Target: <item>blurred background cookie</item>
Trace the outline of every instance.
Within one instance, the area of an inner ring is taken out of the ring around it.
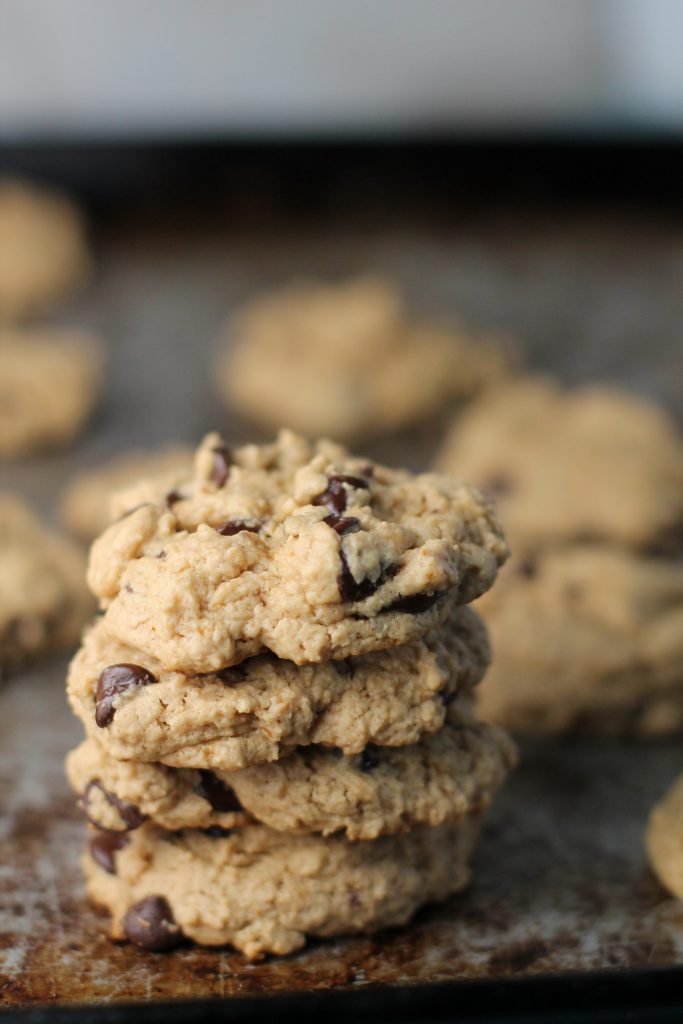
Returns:
[[[400,290],[388,279],[377,275],[365,275],[335,284],[301,280],[252,300],[228,325],[216,365],[216,386],[228,405],[254,422],[273,429],[285,425],[310,436],[328,436],[343,440],[373,437],[389,433],[433,415],[449,402],[468,397],[507,370],[512,359],[512,348],[499,337],[481,335],[457,324],[415,318],[406,310]]]
[[[60,502],[60,519],[70,531],[86,540],[93,539],[111,523],[110,500],[114,492],[134,485],[144,478],[164,479],[169,489],[191,474],[193,451],[189,446],[176,445],[153,450],[130,449],[107,460],[99,466],[81,472],[68,482]]]
[[[104,353],[101,342],[88,332],[67,328],[12,328],[0,329],[0,457],[12,457],[66,445],[78,435],[94,408],[103,379]]]
[[[617,389],[594,385],[567,391],[545,377],[512,378],[474,403],[455,421],[436,460],[439,469],[460,474],[494,498],[513,550],[570,540],[600,539],[641,548],[670,547],[683,542],[683,437],[663,409]]]
[[[578,729],[604,733],[649,735],[680,731],[683,727],[683,563],[646,556],[606,544],[576,543],[513,560],[502,573],[496,589],[476,603],[489,628],[493,654],[492,665],[479,690],[478,711],[483,719],[506,725],[519,733],[559,733]]]
[[[0,493],[0,673],[12,670],[50,652],[76,645],[82,626],[95,607],[85,585],[85,557],[76,545],[42,523],[24,501],[8,493]]]
[[[76,206],[60,192],[37,187],[15,179],[0,179],[0,321],[14,320],[41,310],[69,294],[87,279],[91,264],[84,223]]]

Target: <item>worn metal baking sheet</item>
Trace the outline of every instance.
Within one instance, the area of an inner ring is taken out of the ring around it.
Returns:
[[[683,964],[683,909],[668,898],[646,867],[641,835],[650,807],[683,765],[680,743],[636,744],[590,740],[527,742],[521,766],[496,805],[476,858],[473,887],[443,907],[424,910],[408,928],[371,937],[312,943],[298,955],[251,964],[228,952],[186,948],[163,957],[112,944],[103,936],[104,920],[83,898],[77,862],[85,831],[62,775],[62,756],[79,740],[80,728],[68,711],[63,693],[64,662],[17,675],[0,694],[0,1006],[125,1003],[479,979]],[[98,233],[100,272],[90,291],[63,318],[101,328],[110,345],[110,367],[104,403],[87,436],[72,451],[0,469],[0,487],[15,486],[53,515],[60,487],[67,474],[126,445],[196,438],[217,423],[233,441],[249,436],[248,426],[230,421],[211,398],[206,365],[221,318],[248,292],[294,272],[341,273],[372,267],[388,270],[404,282],[416,307],[454,310],[482,325],[504,324],[521,337],[535,366],[555,369],[569,382],[596,378],[624,383],[655,396],[681,416],[683,228],[674,221],[573,214],[478,216],[388,229],[382,223],[278,225],[277,230],[235,228],[217,216],[204,226],[185,216],[182,230],[174,229],[175,210],[161,220],[120,217]],[[426,460],[437,441],[438,423],[373,448],[368,453],[417,466]]]

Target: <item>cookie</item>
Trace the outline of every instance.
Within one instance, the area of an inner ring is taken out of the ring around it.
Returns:
[[[337,285],[302,281],[253,300],[227,328],[215,370],[216,387],[229,406],[266,427],[276,429],[284,424],[308,436],[331,436],[347,441],[390,432],[430,416],[450,400],[466,397],[506,371],[512,353],[500,339],[470,333],[458,325],[415,321],[406,313],[399,290],[390,280],[367,275]]]
[[[103,378],[103,351],[99,342],[86,332],[69,329],[46,328],[34,329],[6,328],[0,332],[0,457],[12,457],[64,445],[72,441],[81,430],[93,410]]]
[[[286,954],[303,947],[307,936],[325,937],[349,933],[365,933],[404,924],[421,905],[445,898],[463,889],[469,881],[468,863],[479,833],[479,820],[475,816],[456,825],[417,828],[400,836],[384,837],[370,843],[352,843],[342,838],[284,834],[259,825],[243,827],[224,835],[203,833],[197,830],[174,833],[147,824],[126,835],[97,834],[82,859],[90,897],[112,913],[112,938],[129,940],[149,950],[169,949],[186,937],[205,946],[231,944],[252,960],[269,953]]]
[[[177,445],[152,451],[130,450],[114,457],[98,467],[82,472],[67,484],[60,503],[60,519],[70,531],[83,539],[91,540],[111,524],[110,501],[113,492],[130,487],[147,478],[161,478],[166,489],[170,491],[191,473],[193,451],[188,447]]]
[[[664,411],[634,396],[594,385],[565,392],[546,379],[524,378],[492,390],[467,409],[455,423],[436,462],[440,470],[457,472],[493,497],[513,550],[531,543],[599,539],[641,548],[680,546],[683,529],[683,439]]]
[[[149,762],[160,761],[176,767],[237,769],[279,758],[291,747],[312,744],[337,747],[349,754],[358,754],[370,743],[386,746],[408,745],[443,726],[447,702],[457,694],[468,693],[481,678],[490,659],[485,629],[474,612],[465,607],[452,610],[442,630],[406,645],[349,659],[300,667],[269,655],[260,655],[220,674],[189,677],[164,670],[154,658],[110,638],[102,620],[90,630],[70,668],[68,682],[69,702],[90,735],[115,758]],[[105,684],[117,665],[137,666],[154,685],[138,685],[134,672],[121,679],[117,695],[110,696]]]
[[[138,828],[149,819],[165,829],[178,830],[185,828],[231,828],[248,824],[254,821],[241,805],[233,791],[214,773],[208,770],[169,768],[162,765],[115,760],[95,740],[89,739],[69,754],[66,761],[67,775],[74,791],[78,794],[83,811],[91,824],[101,830],[124,833]]]
[[[478,709],[481,717],[520,732],[559,733],[575,729],[650,735],[683,729],[683,564],[646,556],[606,545],[577,544],[531,556],[514,558],[502,574],[497,587],[477,605],[489,628],[494,656],[491,669],[479,688]]]
[[[194,476],[169,495],[158,486],[153,504],[151,488],[133,489],[120,498],[119,511],[130,510],[92,545],[88,579],[93,592],[101,599],[108,633],[147,652],[168,669],[190,674],[211,673],[266,650],[299,664],[346,658],[411,642],[439,626],[454,604],[472,601],[491,585],[508,551],[491,504],[461,480],[435,474],[416,475],[360,460],[332,442],[309,443],[285,430],[273,445],[248,445],[228,453],[217,434],[209,435],[197,453]]]
[[[234,827],[240,811],[280,832],[345,833],[349,840],[374,840],[379,836],[403,832],[420,825],[438,826],[484,810],[514,763],[514,749],[510,740],[500,730],[478,723],[464,705],[453,704],[445,727],[415,745],[391,749],[370,745],[360,754],[348,758],[338,750],[313,746],[299,749],[279,761],[231,772],[181,769],[112,760],[94,740],[88,740],[69,756],[66,769],[90,821],[100,828],[125,831],[139,827],[147,817],[166,829]]]
[[[0,321],[12,320],[41,309],[68,294],[85,280],[90,270],[90,259],[82,220],[76,208],[67,198],[52,190],[40,189],[11,179],[1,179],[0,184]]]
[[[651,866],[661,882],[677,899],[683,899],[683,776],[679,776],[661,801],[656,805],[651,814],[646,831],[646,847]]]
[[[83,624],[92,610],[92,600],[85,586],[85,559],[77,546],[44,525],[21,499],[6,493],[0,493],[0,668],[2,672],[14,669],[47,653],[75,644]]]

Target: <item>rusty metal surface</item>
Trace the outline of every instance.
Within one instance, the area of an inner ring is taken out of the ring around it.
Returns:
[[[64,663],[55,663],[12,678],[0,694],[0,1006],[153,1000],[480,978],[683,963],[683,909],[665,895],[646,866],[641,834],[649,809],[683,765],[681,744],[633,745],[589,740],[525,744],[522,764],[497,803],[476,858],[472,889],[442,907],[423,911],[410,927],[368,938],[311,943],[300,955],[250,964],[230,953],[186,948],[163,957],[112,944],[103,936],[104,919],[84,901],[77,861],[85,831],[61,772],[63,756],[79,739],[80,727],[68,712],[63,692]],[[220,318],[251,289],[297,271],[340,273],[375,266],[396,274],[421,308],[457,309],[478,324],[504,324],[522,337],[534,365],[555,369],[568,381],[599,378],[632,385],[682,414],[683,228],[679,223],[588,216],[484,218],[470,221],[399,229],[302,229],[252,233],[219,227],[173,232],[159,225],[123,225],[100,234],[100,276],[70,316],[102,330],[110,344],[111,366],[104,404],[87,437],[68,453],[0,469],[0,487],[13,486],[36,499],[50,515],[65,474],[127,444],[198,438],[204,429],[219,423],[233,441],[250,435],[246,425],[227,422],[206,388],[206,362]],[[367,450],[417,467],[432,451],[439,432],[435,426]]]

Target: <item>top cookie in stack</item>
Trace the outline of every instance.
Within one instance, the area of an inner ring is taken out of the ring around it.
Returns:
[[[514,762],[514,749],[505,734],[474,719],[471,692],[489,664],[486,633],[476,615],[463,605],[488,589],[507,553],[504,538],[486,500],[464,483],[434,474],[419,476],[370,464],[325,441],[313,445],[284,431],[274,445],[227,451],[217,435],[208,436],[196,456],[194,476],[168,492],[168,483],[145,481],[116,499],[121,516],[93,546],[89,578],[105,609],[70,668],[69,697],[89,737],[68,759],[67,774],[96,833],[83,859],[89,893],[113,913],[112,933],[150,949],[169,948],[184,936],[209,945],[230,942],[250,956],[296,950],[308,935],[332,935],[404,923],[420,904],[443,898],[464,887],[481,817]]]
[[[284,430],[274,445],[244,447],[229,453],[217,435],[209,435],[196,454],[194,478],[178,489],[165,494],[155,482],[144,483],[119,497],[119,519],[93,545],[87,580],[105,609],[104,628],[113,637],[153,655],[165,669],[198,675],[226,668],[267,650],[298,665],[364,654],[416,640],[443,622],[452,606],[472,601],[489,588],[508,552],[501,529],[489,503],[476,490],[454,478],[436,474],[417,475],[372,464],[327,441],[310,443]]]

